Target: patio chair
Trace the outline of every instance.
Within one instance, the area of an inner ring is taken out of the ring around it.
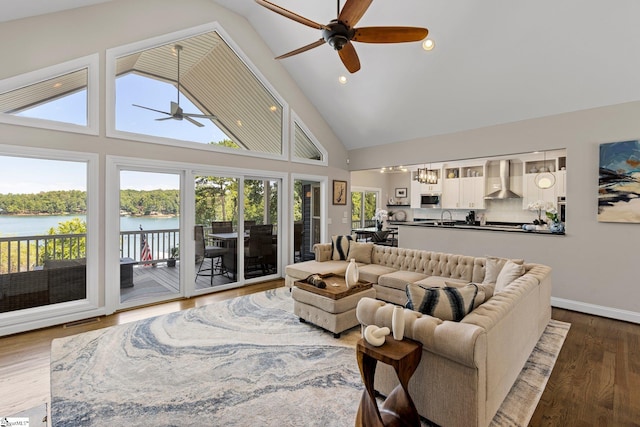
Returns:
[[[218,246],[207,246],[204,239],[204,227],[201,225],[196,225],[194,230],[195,234],[196,250],[196,263],[199,259],[199,267],[196,276],[196,281],[199,276],[206,276],[210,277],[210,285],[213,286],[213,276],[223,274],[221,260],[222,256],[227,252],[226,248]],[[210,268],[203,268],[204,261],[210,258]]]

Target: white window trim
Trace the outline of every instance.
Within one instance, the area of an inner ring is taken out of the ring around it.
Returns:
[[[279,160],[286,160],[288,156],[289,144],[289,122],[288,105],[253,63],[249,59],[218,22],[214,22],[159,36],[106,50],[106,137],[167,145],[209,151],[216,151],[231,154]],[[173,139],[118,130],[115,126],[115,82],[116,78],[115,73],[116,62],[118,58],[144,50],[164,45],[169,43],[213,31],[217,32],[244,63],[245,65],[280,104],[283,109],[281,136],[281,153],[271,153],[247,150],[241,150],[190,141]]]
[[[0,81],[0,93],[8,92],[86,68],[88,72],[87,97],[87,126],[44,119],[18,116],[10,114],[0,114],[0,122],[9,124],[93,135],[99,135],[99,55],[96,53],[91,55],[5,79]]]
[[[100,298],[98,270],[99,260],[99,226],[98,203],[99,199],[98,170],[99,158],[98,154],[5,145],[0,144],[0,155],[23,157],[52,160],[87,162],[87,241],[86,245],[87,257],[86,271],[87,299],[36,307],[35,308],[0,314],[0,336],[36,329],[95,316],[105,315],[105,308],[100,306]]]
[[[290,109],[290,114],[291,118],[290,123],[290,136],[291,134],[290,142],[290,157],[292,162],[308,164],[328,166],[328,152],[325,148],[308,128],[293,109]],[[297,124],[305,134],[322,154],[322,160],[307,159],[295,156],[295,125]]]
[[[328,198],[329,179],[327,176],[311,175],[292,173],[291,176],[289,186],[290,190],[289,198],[290,200],[288,210],[292,212],[293,210],[293,194],[294,184],[296,180],[303,180],[314,181],[320,183],[320,198],[321,202],[320,211],[320,241],[324,242],[328,241],[328,233],[327,222],[329,205],[328,204]],[[294,264],[294,259],[295,251],[293,239],[293,221],[291,220],[289,224],[290,241],[288,243],[290,249],[289,258],[289,264]]]

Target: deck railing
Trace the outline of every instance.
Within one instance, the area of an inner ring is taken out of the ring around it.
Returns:
[[[58,234],[56,235],[44,235],[9,237],[0,237],[0,274],[37,270],[41,268],[46,260],[86,258],[86,234]],[[120,233],[120,258],[132,258],[135,262],[140,262],[143,234],[146,238],[151,254],[151,262],[162,262],[168,260],[172,247],[178,247],[179,239],[179,229],[167,229],[163,230],[125,231]]]

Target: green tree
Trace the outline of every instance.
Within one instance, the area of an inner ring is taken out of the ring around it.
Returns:
[[[41,257],[41,264],[47,259],[73,259],[86,257],[86,222],[77,217],[70,220],[58,223],[57,228],[50,228],[48,235],[65,235],[67,236],[54,239],[48,240],[44,246]]]

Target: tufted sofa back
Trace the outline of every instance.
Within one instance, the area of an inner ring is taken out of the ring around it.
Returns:
[[[472,282],[480,282],[484,279],[486,259],[469,256],[428,251],[375,245],[373,250],[372,259],[373,263],[400,270],[416,272],[431,276],[435,276],[448,277]]]

